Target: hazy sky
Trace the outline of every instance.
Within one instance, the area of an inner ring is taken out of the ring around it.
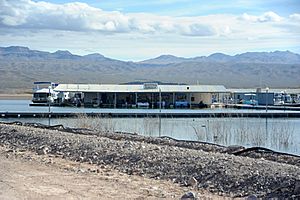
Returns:
[[[0,46],[10,46],[14,45],[27,46],[32,49],[49,51],[68,50],[73,53],[83,55],[97,52],[109,57],[124,60],[141,60],[158,56],[162,54],[169,54],[186,57],[192,57],[206,55],[217,52],[226,53],[231,55],[248,51],[264,51],[287,50],[300,53],[300,0],[234,0],[230,1],[222,0],[131,0],[79,0],[75,1],[63,0],[47,0],[43,1],[23,0],[0,0]]]

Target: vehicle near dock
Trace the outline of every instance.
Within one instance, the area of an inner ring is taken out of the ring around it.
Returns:
[[[176,101],[175,104],[175,108],[188,108],[189,106],[189,102],[184,100],[179,100],[181,101]]]
[[[245,99],[241,102],[244,104],[251,105],[255,106],[258,105],[258,101],[255,99],[257,99],[256,94],[245,94],[244,97],[245,95]]]
[[[140,108],[149,108],[149,105],[151,105],[147,102],[137,102],[137,107]]]

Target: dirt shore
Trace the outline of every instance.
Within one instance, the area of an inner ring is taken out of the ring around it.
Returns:
[[[6,94],[0,93],[0,100],[31,100],[32,98],[32,94]]]
[[[229,199],[224,197],[219,197],[202,190],[195,191],[193,188],[182,187],[169,181],[151,179],[135,175],[128,175],[117,171],[108,166],[102,167],[85,163],[74,162],[51,155],[41,155],[28,151],[16,151],[0,145],[0,199],[4,200],[23,199],[179,199],[185,192],[194,190],[198,197],[209,199]]]
[[[204,191],[229,198],[263,198],[296,199],[300,197],[300,179],[299,158],[297,157],[289,164],[258,158],[252,158],[241,156],[236,156],[228,153],[228,148],[218,146],[215,148],[210,144],[193,145],[193,147],[188,145],[176,144],[167,139],[142,137],[144,136],[110,133],[98,133],[81,130],[81,132],[66,132],[62,130],[52,130],[14,125],[0,124],[0,145],[10,149],[5,153],[33,152],[43,156],[62,159],[59,163],[68,162],[83,165],[95,166],[96,168],[88,171],[94,171],[98,169],[106,169],[113,170],[117,175],[112,177],[127,177],[119,186],[113,189],[122,194],[129,192],[130,188],[123,190],[121,185],[127,185],[131,188],[128,177],[136,177],[141,180],[148,181],[142,188],[148,188],[155,187],[163,190],[164,192],[153,193],[149,196],[140,193],[142,190],[132,185],[132,194],[137,194],[133,191],[138,190],[141,196],[131,196],[127,199],[142,198],[178,198],[185,192],[192,188],[199,194]],[[9,191],[9,187],[4,180],[4,189]],[[76,169],[84,174],[85,169]],[[88,174],[85,181],[91,182]],[[74,186],[74,196],[78,186]],[[9,180],[6,176],[2,176],[5,180]],[[72,191],[66,188],[62,191]],[[53,170],[53,173],[62,173]],[[78,176],[73,173],[74,179]],[[75,180],[73,184],[79,184]],[[54,178],[54,182],[58,180]]]

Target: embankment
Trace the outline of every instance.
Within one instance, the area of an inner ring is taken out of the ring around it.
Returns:
[[[122,172],[158,179],[162,179],[171,180],[179,183],[183,186],[194,184],[196,188],[206,189],[214,193],[221,195],[235,197],[245,197],[252,195],[263,198],[294,198],[296,199],[300,197],[300,171],[299,166],[300,160],[298,156],[284,155],[278,155],[274,152],[256,152],[248,153],[244,148],[238,147],[229,147],[217,146],[210,144],[171,140],[170,138],[151,138],[135,135],[130,135],[119,133],[102,133],[86,130],[73,131],[57,128],[56,130],[52,130],[27,126],[0,124],[0,144],[15,149],[24,149],[43,154],[51,154],[60,156],[63,158],[75,161],[91,163],[99,165],[109,165]],[[267,156],[262,156],[262,154],[267,154]],[[251,158],[247,156],[257,157]]]

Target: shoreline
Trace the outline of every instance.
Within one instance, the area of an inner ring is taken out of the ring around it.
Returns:
[[[192,143],[173,141],[167,138],[155,138],[136,135],[117,133],[100,132],[88,130],[66,129],[59,127],[55,130],[49,130],[42,128],[37,128],[26,126],[0,124],[0,145],[4,144],[8,147],[14,150],[20,149],[25,150],[29,150],[38,154],[43,155],[59,156],[67,160],[82,163],[89,163],[99,166],[109,166],[118,171],[130,175],[149,178],[153,180],[162,180],[171,181],[184,187],[192,186],[198,190],[205,190],[217,195],[232,198],[245,198],[253,196],[257,198],[285,198],[292,197],[297,198],[300,194],[300,183],[299,156],[277,155],[273,152],[259,151],[241,151],[231,147],[222,147],[204,143]],[[238,155],[231,153],[237,151]],[[266,153],[270,156],[265,157]],[[263,157],[259,156],[261,152]]]
[[[32,98],[32,94],[14,94],[0,93],[0,100],[31,100]]]

